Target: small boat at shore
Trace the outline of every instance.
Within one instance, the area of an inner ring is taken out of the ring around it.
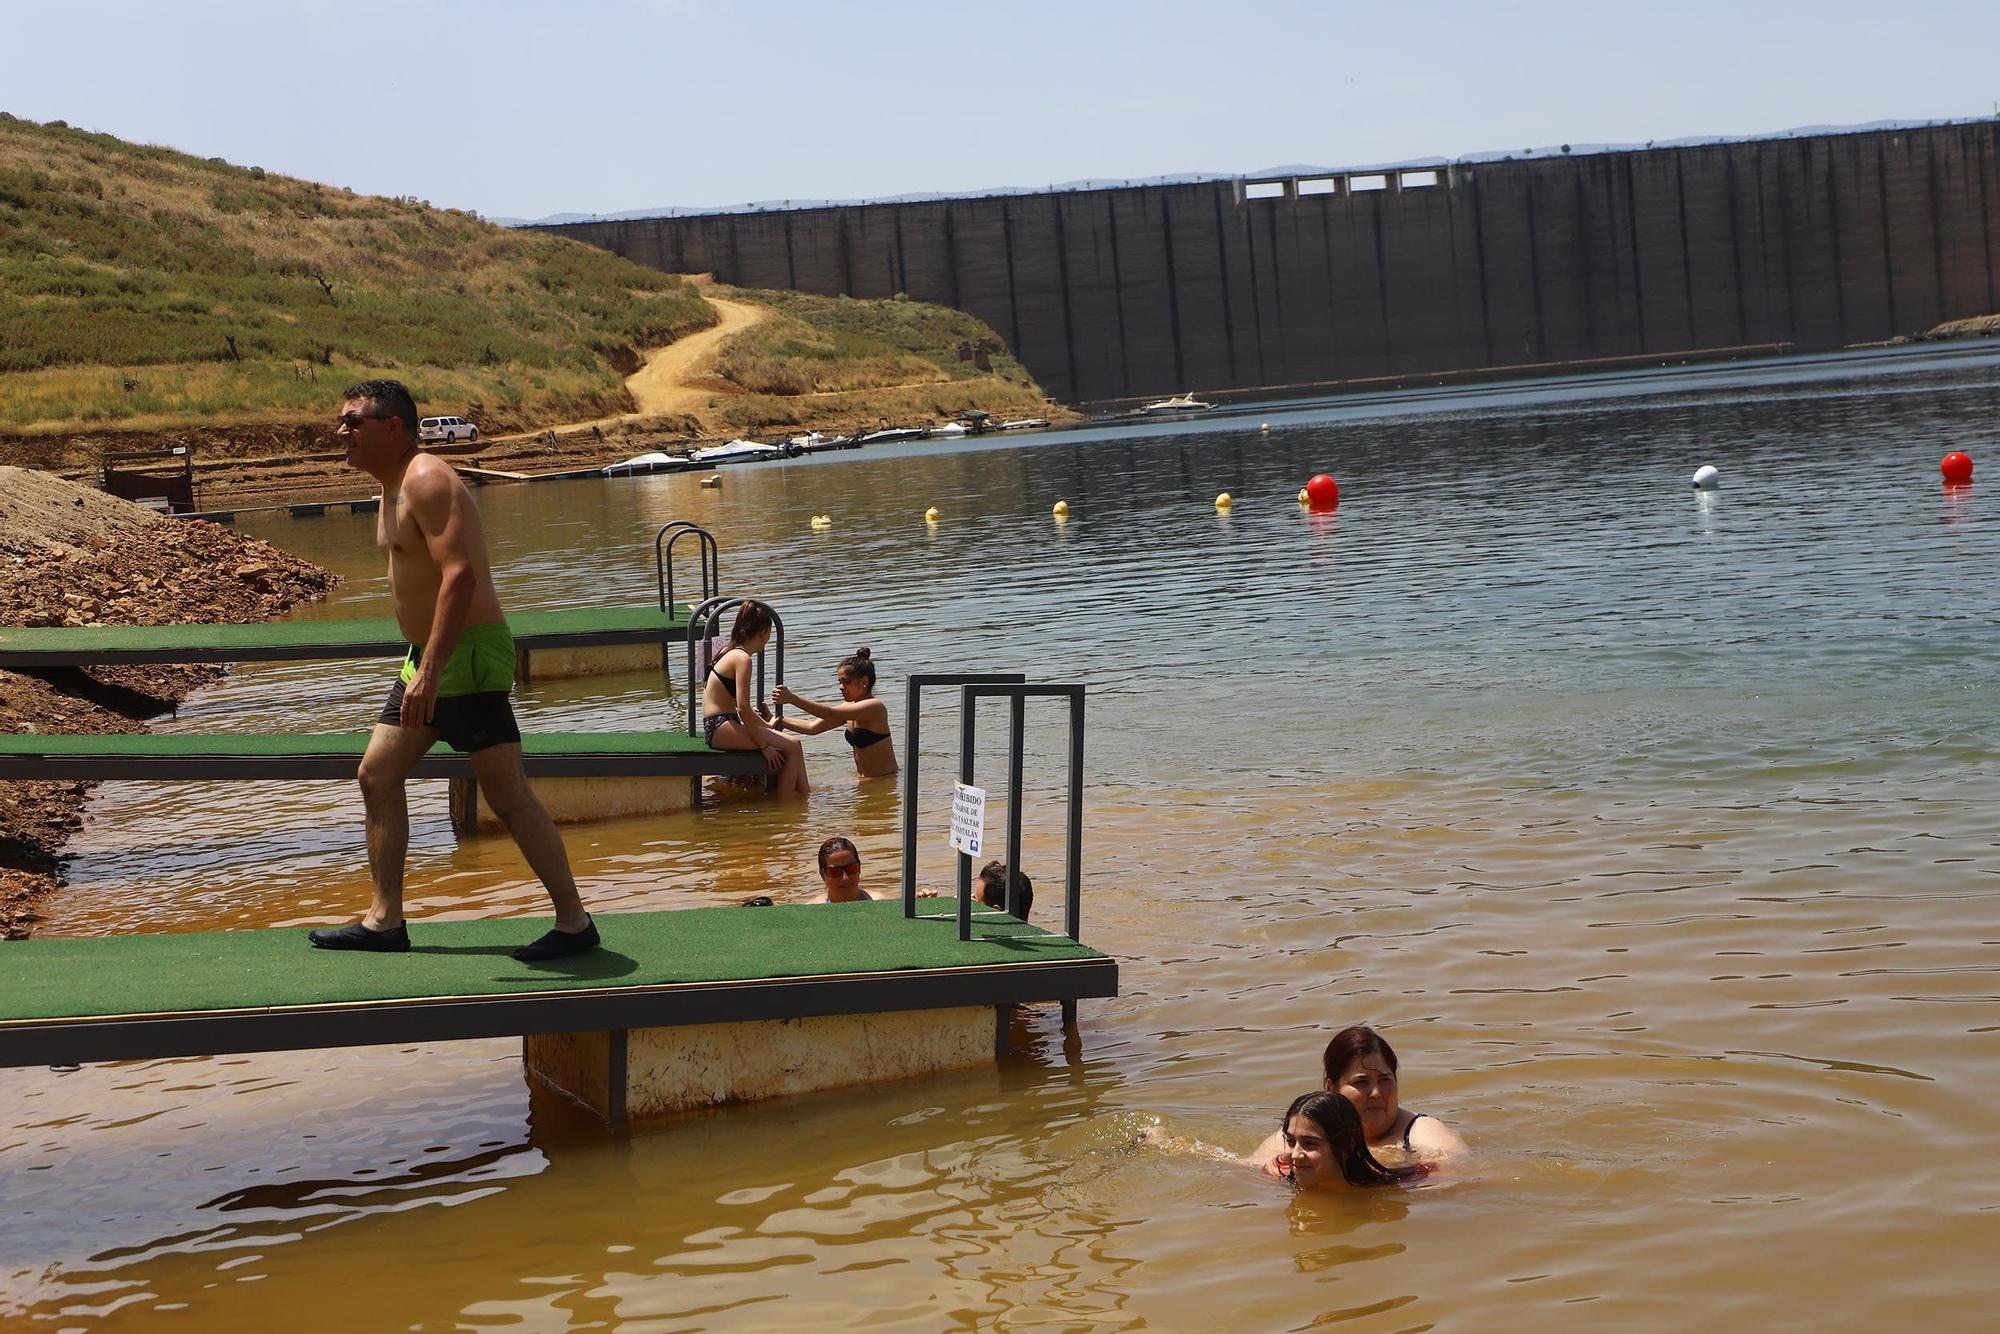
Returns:
[[[830,435],[816,430],[789,438],[788,445],[804,453],[812,453],[830,450],[857,448],[861,442],[848,436],[840,435]]]
[[[1050,426],[1050,420],[1045,418],[1033,418],[1004,421],[990,426],[989,430],[999,431],[1022,430],[1044,428]]]
[[[859,443],[865,445],[887,443],[921,438],[926,434],[922,429],[910,427],[888,427],[864,434],[859,437]]]
[[[722,445],[696,451],[690,456],[692,463],[698,466],[715,466],[724,464],[775,459],[786,457],[786,447],[775,444],[766,444],[735,438]]]
[[[606,476],[618,476],[682,470],[695,466],[693,460],[685,456],[655,451],[605,466],[599,471]]]
[[[962,437],[970,433],[969,428],[959,422],[954,421],[932,428],[928,432],[928,438],[939,439],[949,439]]]
[[[1194,399],[1190,391],[1181,395],[1149,403],[1136,410],[1139,415],[1167,414],[1208,410],[1212,408],[1214,404]]]

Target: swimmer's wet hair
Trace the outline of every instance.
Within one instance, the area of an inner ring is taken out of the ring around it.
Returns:
[[[877,670],[872,660],[871,650],[863,645],[837,665],[837,676],[843,680],[858,678],[863,680],[872,689],[877,678]]]
[[[1320,1128],[1345,1180],[1354,1186],[1374,1186],[1395,1184],[1429,1175],[1430,1165],[1421,1163],[1390,1167],[1377,1160],[1368,1146],[1359,1113],[1344,1096],[1320,1090],[1301,1095],[1292,1102],[1281,1120],[1280,1131],[1288,1148],[1292,1143],[1290,1126],[1294,1117],[1305,1117]]]
[[[981,902],[990,908],[1006,911],[1006,888],[1008,880],[1008,869],[1006,863],[996,859],[980,869],[976,891]],[[1033,884],[1025,872],[1015,871],[1012,882],[1020,889],[1021,919],[1026,920],[1031,912],[1033,897]]]
[[[1351,1065],[1368,1056],[1379,1056],[1393,1075],[1398,1072],[1398,1059],[1394,1050],[1380,1034],[1367,1025],[1354,1025],[1340,1031],[1329,1041],[1323,1056],[1325,1076],[1329,1084],[1336,1084]]]
[[[818,869],[822,872],[826,871],[829,857],[838,851],[845,851],[853,854],[858,865],[860,858],[858,850],[852,841],[843,836],[835,836],[825,840],[818,849],[817,858]]]

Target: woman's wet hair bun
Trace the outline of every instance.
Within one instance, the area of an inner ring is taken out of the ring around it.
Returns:
[[[865,645],[856,649],[852,656],[860,659],[867,660],[871,658],[871,649]]]

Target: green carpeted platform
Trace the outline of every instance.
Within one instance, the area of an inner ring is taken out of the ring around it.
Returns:
[[[0,1031],[12,1023],[467,998],[530,996],[591,989],[739,983],[758,980],[1110,960],[1068,938],[983,908],[975,915],[972,942],[956,940],[953,899],[922,900],[923,918],[904,919],[899,900],[842,905],[807,904],[748,909],[732,907],[598,916],[605,947],[591,954],[542,966],[516,963],[507,951],[546,930],[548,919],[412,923],[412,952],[397,955],[332,952],[309,948],[304,929],[43,939],[0,943]]]
[[[0,734],[0,757],[30,756],[152,759],[156,758],[241,757],[335,757],[359,759],[371,738],[369,733],[287,734],[138,733],[89,735]],[[540,733],[524,735],[522,743],[524,756],[606,756],[721,755],[701,739],[679,731]],[[432,747],[431,755],[448,754],[450,749],[441,742]]]
[[[401,655],[409,644],[392,617],[339,620],[310,620],[218,625],[43,627],[0,627],[0,667],[113,661],[138,662],[266,660]],[[685,638],[686,608],[667,615],[653,605],[515,612],[507,617],[518,646],[529,650],[613,643],[675,642]]]

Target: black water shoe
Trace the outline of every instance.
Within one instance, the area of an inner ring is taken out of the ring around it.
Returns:
[[[512,951],[512,957],[518,961],[534,963],[554,960],[584,953],[599,947],[601,940],[593,919],[588,920],[586,927],[580,932],[566,932],[559,929],[552,929],[533,942]]]
[[[307,934],[312,947],[333,950],[352,950],[378,952],[407,952],[411,947],[406,923],[381,931],[372,930],[357,922],[342,927],[314,929]]]

